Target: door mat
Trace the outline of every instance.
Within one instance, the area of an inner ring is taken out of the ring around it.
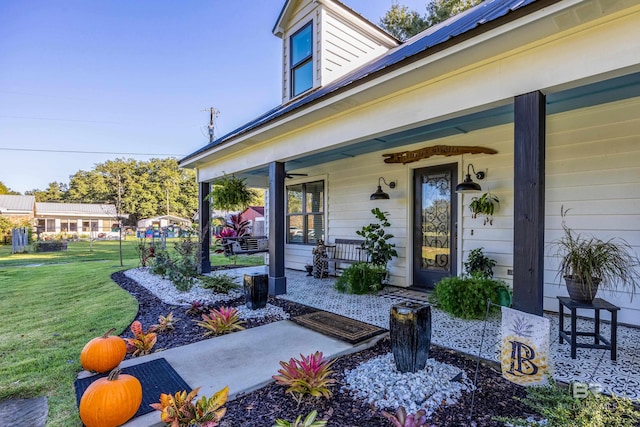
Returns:
[[[353,344],[357,344],[367,340],[377,335],[387,332],[387,330],[379,327],[325,311],[320,311],[295,317],[291,319],[293,322],[325,335]]]
[[[164,358],[158,359],[136,365],[123,368],[121,373],[131,375],[137,378],[140,382],[142,386],[142,403],[133,418],[155,411],[149,404],[160,402],[160,393],[170,394],[174,394],[179,391],[185,390],[189,393],[192,389],[189,386],[171,366]],[[74,383],[77,404],[79,405],[81,397],[91,383],[100,378],[108,377],[108,373],[98,374],[86,378],[78,379]]]

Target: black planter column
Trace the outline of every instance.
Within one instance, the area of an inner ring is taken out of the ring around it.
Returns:
[[[410,302],[404,302],[392,306],[390,316],[390,336],[392,351],[398,371],[403,373],[408,372],[413,373],[425,368],[429,354],[431,339],[431,307],[428,305]]]
[[[254,310],[266,307],[268,296],[268,290],[269,286],[268,275],[264,274],[255,273],[253,274],[245,274],[243,284],[244,287],[245,301],[247,308]]]

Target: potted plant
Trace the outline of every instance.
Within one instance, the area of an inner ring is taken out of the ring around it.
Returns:
[[[556,255],[561,258],[558,274],[562,275],[565,280],[570,298],[576,301],[591,303],[599,288],[614,292],[620,287],[630,290],[632,299],[640,283],[640,275],[638,271],[640,261],[627,241],[620,238],[614,238],[604,241],[592,235],[586,236],[575,232],[567,226],[565,221],[568,210],[561,209],[563,236],[552,243],[557,248]]]
[[[499,205],[499,200],[497,196],[492,193],[488,192],[483,194],[479,197],[474,197],[469,205],[469,207],[473,215],[471,217],[475,219],[479,215],[483,216],[485,217],[483,225],[486,225],[488,222],[491,226],[493,223],[493,219],[492,217],[496,207]]]
[[[364,238],[363,249],[368,254],[370,262],[375,266],[382,267],[386,272],[388,262],[394,257],[398,256],[394,243],[389,243],[389,239],[395,237],[384,229],[391,225],[387,218],[388,212],[382,212],[379,208],[375,208],[370,211],[377,219],[379,223],[372,223],[364,227],[355,233]]]

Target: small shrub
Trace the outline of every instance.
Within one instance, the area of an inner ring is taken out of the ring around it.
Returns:
[[[483,248],[478,248],[471,251],[470,252],[466,262],[464,264],[465,272],[469,275],[489,278],[493,278],[493,268],[496,264],[496,261],[487,257],[483,253]]]
[[[173,325],[181,319],[173,317],[173,312],[171,312],[166,316],[160,315],[158,319],[159,323],[152,325],[152,330],[158,332],[156,333],[161,333],[174,330],[175,326]]]
[[[222,274],[217,274],[214,276],[200,276],[200,280],[204,288],[213,290],[213,292],[217,293],[221,293],[228,294],[229,291],[238,287],[233,276],[224,273]]]
[[[200,386],[188,393],[185,391],[175,393],[175,395],[165,394],[160,394],[160,402],[149,405],[160,412],[161,421],[168,426],[175,427],[199,426],[204,427],[216,427],[226,412],[226,408],[222,407],[227,402],[229,389],[226,386],[209,398],[203,396],[193,404],[193,401],[199,392]]]
[[[290,422],[283,419],[278,419],[275,421],[276,423],[273,427],[323,427],[327,425],[327,421],[321,420],[316,421],[317,413],[316,409],[315,411],[310,412],[304,420],[302,420],[302,415],[299,415],[294,422]]]
[[[580,399],[572,397],[570,390],[559,388],[551,377],[548,385],[528,387],[526,398],[520,400],[547,420],[547,426],[552,427],[634,427],[640,422],[640,412],[633,405],[632,400],[614,396],[610,397],[600,394],[594,394],[589,392],[585,398]],[[505,423],[509,423],[515,426],[537,426],[540,424],[523,419],[514,419],[496,416],[496,420]]]
[[[153,244],[147,242],[145,238],[140,238],[136,246],[136,252],[139,258],[142,267],[146,267],[150,259],[155,257],[155,248]]]
[[[53,240],[51,241],[37,241],[33,243],[33,248],[35,252],[51,252],[67,250],[67,242],[60,240]]]
[[[377,266],[363,262],[357,262],[345,269],[334,285],[335,289],[341,292],[352,294],[362,294],[379,292],[383,286],[382,282],[386,271],[383,266]]]
[[[186,311],[187,314],[193,316],[198,316],[198,317],[211,311],[211,307],[208,307],[210,306],[199,301],[192,301],[189,308]]]
[[[336,359],[323,361],[323,355],[321,351],[305,357],[301,354],[301,359],[299,360],[292,358],[288,362],[280,361],[282,368],[277,372],[281,375],[275,375],[272,377],[278,385],[288,386],[286,393],[290,393],[299,405],[305,395],[310,395],[316,397],[324,397],[328,399],[333,395],[329,387],[336,382],[331,376],[334,372],[329,369]]]
[[[436,427],[432,425],[427,423],[426,411],[422,409],[418,411],[414,414],[407,414],[406,409],[402,406],[397,409],[397,410],[395,415],[382,410],[382,415],[390,421],[394,427]]]
[[[448,277],[439,281],[435,286],[434,296],[439,308],[457,317],[468,319],[481,319],[485,316],[487,304],[487,299],[489,299],[495,304],[499,304],[500,300],[498,288],[502,288],[508,291],[508,287],[504,282],[487,278],[479,277]],[[496,312],[498,308],[491,305],[490,312]]]
[[[167,251],[165,250],[157,250],[153,259],[150,265],[151,272],[164,278],[166,277],[168,272],[172,269],[172,262]]]
[[[212,309],[209,314],[202,314],[202,321],[196,321],[196,324],[208,330],[202,336],[215,335],[221,335],[245,329],[242,325],[243,321],[239,317],[237,309],[228,307],[220,307],[220,310]]]
[[[124,338],[127,345],[127,352],[132,354],[133,358],[134,357],[150,354],[157,340],[157,334],[153,332],[153,328],[149,329],[146,333],[143,329],[140,321],[134,321],[131,326],[131,331],[135,338]]]

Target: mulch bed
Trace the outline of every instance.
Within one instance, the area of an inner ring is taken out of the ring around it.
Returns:
[[[293,422],[298,415],[305,415],[315,409],[319,414],[319,418],[328,420],[327,427],[388,427],[392,424],[380,415],[380,411],[361,401],[355,400],[340,391],[343,381],[343,372],[373,357],[390,352],[389,339],[384,339],[371,348],[357,353],[340,357],[332,368],[338,383],[333,388],[334,396],[329,400],[308,398],[298,407],[294,399],[284,393],[286,388],[272,384],[250,393],[239,396],[226,404],[227,412],[219,427],[271,427],[278,417]],[[468,422],[472,395],[466,393],[457,404],[439,408],[432,416],[430,422],[436,426],[470,426],[479,427],[500,426],[504,424],[491,420],[495,416],[528,416],[532,412],[514,397],[525,397],[525,389],[503,379],[494,365],[482,363],[478,372],[473,418]],[[172,306],[164,303],[143,287],[120,272],[112,275],[113,280],[135,297],[139,303],[139,310],[136,320],[141,321],[145,329],[158,322],[158,317],[173,311],[175,317],[181,318],[172,332],[159,334],[156,349],[167,349],[192,343],[202,340],[202,329],[190,320],[197,318],[186,313],[186,307]],[[476,360],[447,349],[432,345],[430,355],[437,360],[464,369],[469,378],[475,378]],[[292,316],[310,313],[318,310],[299,304],[270,297],[269,303],[280,306]],[[272,319],[249,319],[245,327],[256,327],[269,323]],[[244,304],[244,299],[240,298],[223,304],[228,306]],[[131,336],[127,330],[122,336]]]

